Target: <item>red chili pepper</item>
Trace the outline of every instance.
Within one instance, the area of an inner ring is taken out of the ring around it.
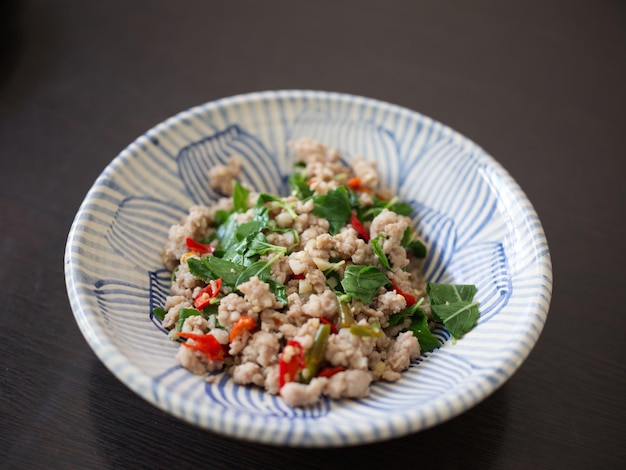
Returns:
[[[336,334],[338,334],[338,330],[335,325],[331,321],[326,318],[322,317],[319,318],[319,319],[321,323],[327,324],[330,326],[331,332],[331,333]]]
[[[295,380],[298,374],[305,366],[305,360],[302,347],[298,341],[294,340],[290,340],[284,348],[279,361],[279,388],[282,388],[284,384]]]
[[[351,216],[351,223],[357,232],[365,241],[369,241],[370,239],[370,235],[369,233],[361,222],[357,217],[355,212],[353,212]]]
[[[214,281],[210,281],[208,285],[200,291],[194,300],[194,307],[199,310],[203,309],[210,305],[211,300],[215,298],[219,293],[221,289],[222,285],[222,280],[223,279],[219,278]]]
[[[292,279],[300,280],[304,280],[305,278],[305,274],[303,273],[299,274],[294,274],[292,277]]]
[[[200,243],[196,241],[189,237],[188,236],[185,240],[187,246],[189,250],[197,252],[201,254],[212,253],[215,251],[213,245]]]
[[[181,344],[186,347],[199,351],[206,355],[210,360],[223,360],[224,352],[222,346],[214,336],[210,334],[197,334],[193,333],[179,332],[178,335],[183,338],[195,340],[196,344],[190,344],[187,342]]]
[[[362,185],[362,182],[360,178],[356,177],[355,177],[348,180],[347,185],[349,188],[356,192],[370,194],[374,193],[372,189],[366,186]]]
[[[336,366],[338,367],[325,367],[321,369],[317,375],[317,377],[324,377],[329,378],[338,373],[346,370],[346,368],[341,366]]]
[[[242,334],[244,330],[251,331],[256,327],[256,323],[253,318],[248,316],[244,316],[239,319],[235,324],[230,333],[230,343],[238,336]]]
[[[416,300],[414,296],[410,294],[404,292],[397,286],[395,282],[392,281],[393,288],[397,293],[405,298],[406,302],[409,307],[415,304]]]
[[[355,177],[348,180],[347,184],[350,189],[357,190],[360,188],[361,184],[361,179],[357,177]]]

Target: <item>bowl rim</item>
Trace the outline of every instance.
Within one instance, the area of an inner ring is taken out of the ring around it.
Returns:
[[[314,90],[285,89],[244,93],[207,102],[182,111],[157,124],[129,144],[104,169],[90,188],[79,208],[70,228],[64,254],[64,270],[66,287],[73,314],[81,332],[94,353],[117,378],[137,394],[160,409],[194,425],[231,437],[268,444],[308,447],[323,447],[362,444],[389,439],[426,429],[455,417],[487,398],[513,375],[534,348],[546,322],[552,291],[552,265],[544,230],[534,208],[525,193],[499,162],[468,138],[450,127],[411,109],[376,99],[345,93]],[[431,412],[411,408],[402,410],[403,416],[395,421],[388,433],[372,432],[366,423],[356,423],[355,436],[342,436],[343,430],[337,428],[332,431],[342,439],[310,439],[310,435],[328,437],[323,432],[295,427],[289,441],[277,437],[275,432],[262,432],[267,425],[272,426],[272,420],[253,420],[244,426],[236,426],[243,414],[227,411],[211,417],[210,410],[193,409],[193,401],[182,402],[165,389],[159,389],[152,378],[139,367],[127,360],[98,324],[90,321],[90,316],[97,316],[98,312],[91,312],[89,303],[80,301],[82,297],[92,295],[85,285],[81,285],[80,260],[72,251],[72,247],[81,236],[81,221],[92,206],[99,186],[115,173],[115,167],[129,158],[128,152],[140,139],[158,135],[190,116],[207,113],[212,110],[247,102],[288,99],[295,97],[354,102],[384,109],[413,119],[417,117],[441,126],[444,130],[481,150],[489,163],[505,181],[507,186],[513,190],[517,199],[524,204],[524,213],[533,218],[533,240],[542,239],[546,249],[535,264],[537,275],[543,278],[542,302],[535,302],[536,314],[527,320],[537,332],[532,343],[519,348],[504,361],[498,374],[473,376],[472,390],[480,392],[461,395],[464,391],[463,386],[450,396],[445,396],[434,400]],[[196,414],[202,414],[212,425],[202,426]]]

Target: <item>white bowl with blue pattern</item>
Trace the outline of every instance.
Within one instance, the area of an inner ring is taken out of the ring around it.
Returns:
[[[142,135],[111,162],[92,187],[77,214],[68,237],[65,256],[65,275],[70,302],[78,325],[97,356],[127,386],[154,405],[190,423],[224,435],[269,444],[295,446],[337,446],[361,444],[393,438],[426,429],[462,413],[490,395],[518,369],[536,343],[546,319],[552,290],[551,262],[544,232],[531,203],[508,173],[476,144],[444,125],[408,109],[367,98],[328,92],[287,90],[246,94],[219,100],[180,113]],[[284,195],[295,158],[286,143],[300,137],[312,137],[338,149],[345,157],[360,156],[377,161],[384,183],[414,208],[414,224],[430,247],[425,269],[427,280],[476,284],[481,313],[477,326],[457,342],[444,330],[435,331],[443,346],[421,357],[394,383],[375,383],[366,399],[336,401],[323,399],[314,407],[294,409],[259,388],[234,385],[226,376],[211,384],[175,364],[176,343],[170,341],[151,309],[162,304],[169,287],[169,275],[161,265],[160,252],[170,225],[177,223],[191,205],[210,202],[217,196],[206,185],[206,169],[236,153],[244,157],[242,179],[256,190]]]

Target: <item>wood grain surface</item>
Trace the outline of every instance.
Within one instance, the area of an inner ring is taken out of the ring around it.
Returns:
[[[626,464],[626,310],[623,305],[626,226],[626,142],[626,4],[622,1],[499,2],[495,1],[242,1],[236,2],[113,0],[104,2],[4,0],[0,2],[0,421],[0,468],[367,468],[396,466],[410,468],[624,468]],[[311,88],[360,94],[406,106],[443,122],[480,144],[502,164],[525,190],[545,226],[554,265],[554,294],[547,323],[536,347],[517,373],[496,393],[468,412],[433,429],[391,441],[346,449],[289,449],[235,441],[190,426],[149,405],[119,382],[97,359],[77,329],[67,298],[63,275],[63,253],[68,231],[80,203],[99,173],[133,139],[163,119],[193,105],[242,92],[283,88]]]

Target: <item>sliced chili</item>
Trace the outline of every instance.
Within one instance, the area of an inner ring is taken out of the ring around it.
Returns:
[[[321,323],[323,323],[329,325],[331,330],[331,333],[336,334],[338,334],[338,330],[334,323],[330,321],[330,320],[326,318],[320,317],[319,319]]]
[[[202,289],[194,299],[194,307],[199,310],[201,310],[209,306],[212,300],[217,297],[221,289],[222,285],[222,280],[223,279],[219,278],[215,281],[211,280],[207,286]]]
[[[248,316],[244,316],[239,319],[235,324],[230,333],[230,342],[232,342],[236,337],[240,335],[245,331],[252,331],[256,327],[256,323],[253,318]]]
[[[301,274],[294,274],[292,277],[292,279],[300,280],[304,280],[305,278],[305,274],[303,273],[299,273]]]
[[[212,334],[197,334],[193,333],[179,332],[177,336],[187,339],[191,339],[195,341],[195,344],[191,344],[187,342],[183,343],[185,347],[199,351],[206,355],[209,359],[221,361],[224,357],[224,351],[221,344],[219,342]]]
[[[317,375],[317,377],[322,377],[329,378],[338,373],[346,370],[346,368],[341,366],[337,366],[335,367],[325,367],[321,369]]]
[[[338,299],[339,307],[339,324],[341,328],[351,327],[350,326],[355,323],[353,314],[351,308],[349,304],[343,301]]]
[[[295,380],[300,372],[305,366],[305,360],[302,346],[297,340],[290,340],[284,348],[279,361],[279,388],[283,387],[285,383],[291,382]]]
[[[350,189],[357,190],[360,188],[361,184],[361,179],[357,177],[355,177],[348,180],[347,184]]]
[[[397,293],[405,298],[407,305],[407,306],[411,306],[415,304],[416,302],[415,296],[412,295],[404,292],[397,286],[395,282],[392,281],[393,288]]]
[[[196,241],[189,237],[188,236],[185,240],[187,246],[189,250],[194,251],[201,254],[213,253],[214,249],[213,245],[200,243]]]
[[[351,334],[361,337],[381,337],[385,334],[381,331],[370,326],[366,325],[353,324],[350,328]]]
[[[354,228],[357,232],[365,241],[369,241],[370,239],[370,235],[362,223],[358,218],[355,212],[353,212],[351,216],[351,223]]]
[[[330,325],[322,323],[318,328],[315,335],[313,344],[305,357],[305,366],[301,374],[301,381],[304,383],[309,383],[317,374],[324,359],[326,347],[331,330]]]

